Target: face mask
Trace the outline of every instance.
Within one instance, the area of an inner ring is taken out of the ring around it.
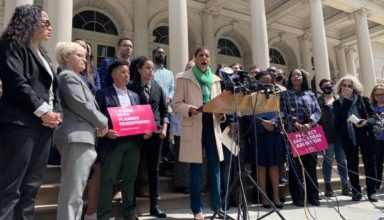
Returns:
[[[330,85],[323,87],[322,90],[324,94],[331,94],[333,92],[333,88],[332,85]]]
[[[283,80],[283,76],[277,76],[276,78],[276,82],[277,81],[279,82]]]

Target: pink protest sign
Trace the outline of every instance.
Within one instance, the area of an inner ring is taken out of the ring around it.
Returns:
[[[127,136],[141,134],[145,133],[145,131],[149,131],[156,132],[156,127],[154,119],[154,115],[150,105],[134,105],[136,106],[116,107],[111,107],[107,108],[109,114],[112,121],[113,129],[117,131],[120,137]]]
[[[328,149],[328,145],[322,126],[316,126],[309,130],[307,135],[302,134],[301,132],[297,132],[289,133],[287,137],[291,140],[290,144],[293,155],[295,157],[311,153],[317,152]]]

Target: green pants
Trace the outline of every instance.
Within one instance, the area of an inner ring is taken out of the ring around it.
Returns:
[[[134,205],[134,185],[137,174],[137,172],[140,156],[140,150],[138,145],[135,141],[129,140],[120,142],[113,150],[106,150],[101,153],[101,163],[102,169],[100,185],[100,194],[97,215],[99,220],[107,220],[110,218],[112,211],[112,201],[114,185],[119,177],[122,179],[122,196],[124,217],[136,216],[136,211]]]

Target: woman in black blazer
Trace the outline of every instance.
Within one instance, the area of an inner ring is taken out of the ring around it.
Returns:
[[[336,90],[340,98],[333,103],[334,111],[334,123],[336,131],[340,136],[343,147],[346,155],[348,170],[348,174],[352,187],[352,201],[358,201],[362,199],[361,188],[359,184],[358,168],[359,162],[359,147],[362,157],[365,171],[368,199],[373,202],[379,201],[375,194],[376,192],[375,185],[376,171],[374,161],[375,143],[375,139],[372,128],[373,127],[367,123],[369,118],[375,117],[375,113],[371,104],[368,98],[362,96],[362,91],[363,87],[357,78],[351,75],[347,75],[339,80],[336,86]],[[351,115],[354,115],[359,119],[354,122],[350,120]]]
[[[130,68],[135,76],[134,80],[128,87],[129,89],[138,94],[142,105],[147,104],[151,105],[152,110],[154,114],[155,122],[157,127],[157,131],[153,133],[148,132],[144,135],[144,139],[142,143],[141,156],[141,162],[146,161],[142,158],[146,158],[148,172],[150,196],[150,214],[159,218],[166,218],[166,214],[158,208],[158,198],[159,166],[162,142],[166,135],[169,122],[165,93],[157,82],[153,80],[154,76],[154,66],[153,62],[142,56],[135,59],[132,63]],[[138,179],[144,174],[139,172]],[[141,163],[139,166],[139,171],[140,170]]]
[[[3,84],[3,94],[0,101],[0,219],[33,219],[35,199],[38,189],[42,183],[52,141],[52,128],[56,128],[61,122],[61,109],[57,91],[58,85],[56,76],[50,65],[50,60],[40,46],[43,41],[47,41],[51,36],[52,28],[50,24],[48,15],[41,7],[32,5],[23,5],[17,7],[8,25],[0,38],[0,79]]]

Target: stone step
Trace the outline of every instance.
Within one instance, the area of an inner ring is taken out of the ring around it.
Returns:
[[[55,183],[53,184],[43,184],[38,191],[36,199],[36,204],[38,205],[53,204],[58,203],[58,196],[60,188],[60,183]],[[159,180],[159,192],[164,193],[170,193],[174,192],[173,182],[173,178],[171,177],[160,177]],[[85,189],[83,197],[85,201],[87,198],[87,189]],[[118,183],[116,184],[120,184],[122,183]]]
[[[57,196],[59,188],[59,184],[46,184],[41,187],[38,194],[36,207],[36,215],[35,219],[44,220],[50,220],[56,218],[57,206]],[[171,193],[165,193],[161,192],[159,199],[159,206],[164,210],[184,209],[189,207],[190,202],[189,198],[189,194]],[[149,203],[148,198],[137,198],[136,202],[138,213],[147,213],[149,209]],[[251,204],[256,201],[256,197],[253,191],[253,187],[249,185],[246,188],[247,201]],[[281,197],[284,197],[286,201],[290,201],[290,198],[288,185],[280,185],[280,193]],[[121,202],[113,202],[113,209],[114,216],[122,216]],[[337,193],[341,188],[341,183],[338,177],[331,178],[333,188]],[[209,194],[203,192],[202,199],[205,205],[205,207],[209,207]],[[319,178],[319,188],[322,193],[324,189],[324,181]],[[365,186],[365,181],[364,177],[360,177],[360,182],[361,186]],[[87,203],[85,202],[85,208]]]
[[[189,194],[171,193],[162,193],[159,198],[159,206],[162,210],[166,211],[189,207]],[[51,220],[56,218],[58,204],[56,203],[45,205],[35,205],[35,219],[42,220]],[[137,198],[136,201],[137,210],[139,214],[147,214],[149,211],[149,203],[148,198]],[[122,202],[113,202],[113,215],[117,217],[123,216],[122,207]],[[209,195],[205,193],[202,193],[202,200],[205,207],[209,207]],[[86,208],[87,203],[85,201],[83,215]]]
[[[321,154],[318,155],[318,159],[317,163],[318,165],[322,165],[323,163],[324,158],[326,158]],[[363,164],[362,159],[362,157],[360,153],[359,155],[359,164]],[[332,165],[337,165],[337,163],[335,158],[334,156]]]
[[[333,177],[332,179],[331,177],[331,182],[333,190],[335,191],[337,195],[341,195],[342,184],[339,178],[337,177]],[[287,185],[281,185],[280,184],[279,189],[280,198],[285,198],[286,201],[291,201],[290,193],[289,192],[289,186]],[[253,186],[247,186],[246,191],[248,202],[256,202],[257,200],[257,195],[254,193]],[[324,180],[320,179],[318,179],[318,185],[320,192],[320,197],[323,198],[324,194],[325,184]],[[365,187],[365,178],[361,176],[360,176],[359,180],[360,184],[361,187]]]
[[[48,165],[45,172],[45,175],[43,184],[53,184],[60,183],[61,171],[61,165]]]

